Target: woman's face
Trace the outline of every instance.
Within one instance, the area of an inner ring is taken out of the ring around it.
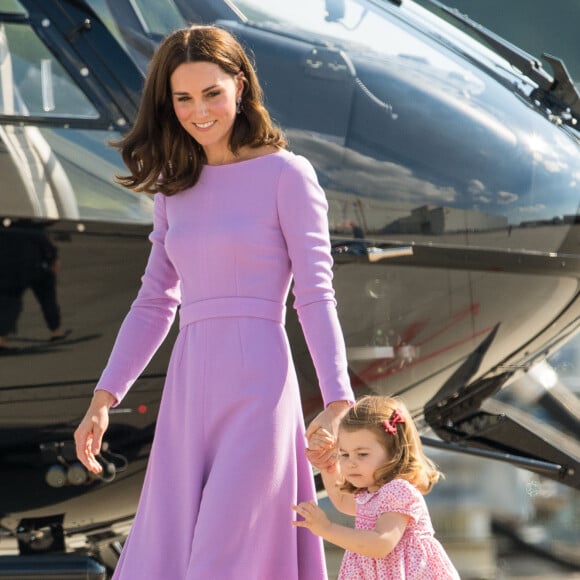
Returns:
[[[242,72],[235,76],[229,74],[216,64],[208,62],[191,62],[179,65],[170,77],[173,106],[177,119],[182,126],[204,149],[209,164],[222,164],[232,160],[232,155],[229,149],[229,141],[236,115],[236,100],[241,96],[243,88]]]

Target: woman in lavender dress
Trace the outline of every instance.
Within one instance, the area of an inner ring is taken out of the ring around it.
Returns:
[[[134,129],[118,145],[131,174],[119,179],[127,188],[155,194],[151,252],[139,292],[123,324],[87,412],[75,434],[78,457],[91,472],[101,471],[95,456],[99,452],[110,406],[117,406],[165,338],[179,307],[180,330],[171,356],[149,463],[137,514],[113,578],[122,580],[319,580],[326,577],[323,551],[319,538],[291,525],[292,505],[315,498],[311,469],[305,457],[305,434],[298,384],[284,327],[286,298],[293,278],[295,305],[316,369],[325,406],[308,428],[307,437],[322,427],[335,434],[340,419],[352,401],[343,336],[338,321],[333,289],[326,200],[309,161],[288,151],[282,133],[274,126],[262,103],[262,91],[246,54],[231,34],[214,26],[196,26],[172,33],[161,43],[151,63]],[[321,461],[333,451],[320,448]]]

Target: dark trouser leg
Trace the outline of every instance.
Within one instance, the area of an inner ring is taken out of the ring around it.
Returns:
[[[30,285],[31,289],[40,305],[44,318],[49,329],[53,331],[59,328],[61,324],[60,308],[57,301],[56,286],[56,277],[54,273],[50,271],[45,271],[35,278]]]
[[[21,288],[15,288],[13,289],[5,289],[0,292],[0,336],[5,336],[11,333],[15,333],[17,329],[17,321],[22,309],[22,295],[25,289]]]

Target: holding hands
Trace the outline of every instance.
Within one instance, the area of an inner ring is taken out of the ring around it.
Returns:
[[[312,465],[320,470],[325,470],[329,472],[334,471],[337,460],[337,453],[335,439],[330,432],[322,428],[318,428],[311,436],[308,442],[309,446],[306,450],[306,455],[309,461]]]
[[[341,419],[350,407],[349,401],[336,401],[329,404],[310,424],[306,432],[306,436],[308,440],[308,447],[306,451],[307,458],[313,466],[321,470],[325,470],[330,472],[334,471],[337,461],[337,453],[336,446],[338,427]]]
[[[306,455],[310,463],[321,471],[325,485],[328,489],[327,482],[328,478],[335,480],[340,474],[337,469],[338,460],[337,441],[338,427],[341,419],[351,406],[347,401],[336,401],[328,405],[310,424],[306,432],[308,443]],[[291,521],[294,527],[305,527],[318,536],[325,537],[333,525],[327,517],[325,512],[313,501],[292,505],[292,509],[304,519]]]

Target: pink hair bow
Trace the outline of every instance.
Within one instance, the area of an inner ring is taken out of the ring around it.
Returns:
[[[396,424],[401,423],[405,423],[405,419],[397,408],[392,415],[390,420],[386,420],[382,421],[382,425],[385,431],[389,434],[395,434],[397,430]]]

